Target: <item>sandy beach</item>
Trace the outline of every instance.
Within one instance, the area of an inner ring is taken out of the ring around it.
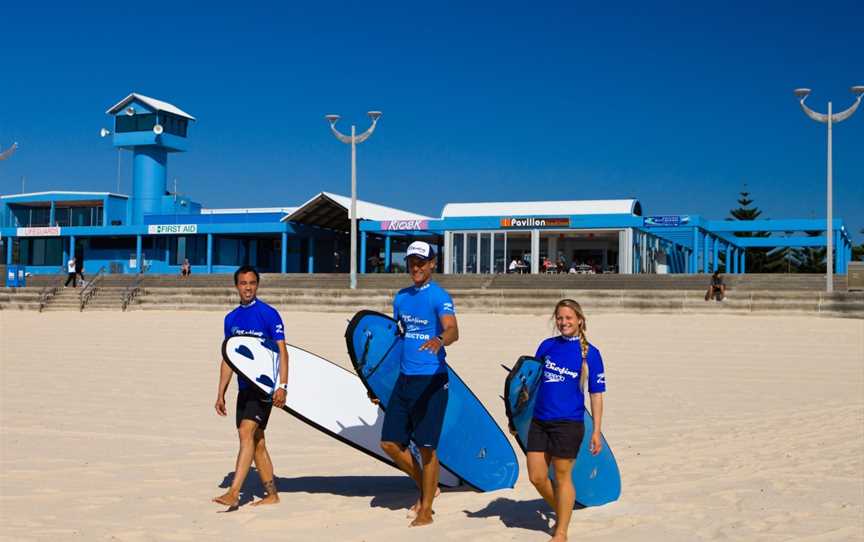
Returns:
[[[448,490],[436,502],[436,521],[430,528],[408,529],[404,510],[416,496],[408,477],[322,434],[283,412],[274,412],[267,433],[281,495],[280,505],[254,508],[247,504],[230,513],[210,502],[230,481],[237,447],[233,418],[234,384],[230,387],[228,419],[213,413],[223,315],[215,312],[38,313],[5,311],[0,316],[0,537],[4,540],[290,540],[295,541],[548,540],[548,510],[528,481],[523,462],[516,489],[486,494]],[[589,338],[604,354],[608,386],[604,431],[617,456],[623,479],[623,495],[617,503],[574,512],[570,540],[614,541],[777,540],[837,541],[864,540],[864,321],[784,317],[588,314]],[[553,334],[549,317],[460,315],[461,340],[449,349],[449,361],[505,428],[501,391],[505,374],[498,364],[514,362],[520,354],[532,354],[540,340]],[[283,307],[288,341],[350,368],[343,337],[348,314],[295,313]],[[263,491],[254,472],[247,482],[245,495],[260,497]]]

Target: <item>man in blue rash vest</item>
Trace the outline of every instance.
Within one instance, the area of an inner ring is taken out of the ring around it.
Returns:
[[[252,506],[278,503],[279,499],[274,480],[274,470],[266,445],[264,432],[273,406],[280,408],[285,404],[287,393],[288,369],[288,356],[285,344],[284,326],[277,310],[257,298],[259,274],[252,266],[242,266],[234,273],[234,282],[240,297],[240,305],[229,313],[224,319],[224,330],[225,338],[236,335],[251,335],[272,340],[277,343],[280,355],[278,383],[272,399],[242,375],[237,377],[239,391],[237,399],[236,422],[239,439],[239,449],[236,462],[235,475],[230,488],[226,493],[213,499],[216,503],[232,507],[238,506],[240,492],[253,459],[267,495]],[[225,392],[230,382],[232,370],[223,358],[220,367],[220,377],[215,408],[218,415],[226,417]]]
[[[458,340],[459,333],[452,299],[445,290],[430,280],[436,265],[436,254],[427,242],[415,241],[408,247],[406,255],[407,267],[414,285],[397,292],[393,304],[394,318],[400,322],[405,333],[401,358],[400,374],[389,401],[382,430],[381,447],[400,469],[408,473],[420,489],[420,498],[408,513],[413,527],[432,524],[432,505],[438,489],[439,464],[436,452],[446,410],[449,384],[444,347]],[[408,448],[411,439],[418,446],[423,466],[418,465]]]

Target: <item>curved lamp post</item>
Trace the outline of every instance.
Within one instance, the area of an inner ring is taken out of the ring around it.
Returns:
[[[8,148],[0,152],[0,161],[4,160],[8,158],[14,153],[18,146],[18,142],[15,142]]]
[[[360,135],[356,135],[356,125],[351,125],[351,136],[344,135],[336,129],[336,124],[341,117],[331,113],[325,116],[335,137],[342,142],[351,145],[351,193],[350,226],[350,289],[356,289],[357,285],[357,241],[356,182],[356,145],[365,141],[371,136],[375,129],[378,120],[382,114],[380,111],[369,111],[367,114],[372,122],[371,126]]]
[[[852,106],[839,113],[832,113],[832,103],[828,101],[828,113],[824,114],[813,111],[804,102],[811,92],[810,88],[799,88],[794,90],[795,95],[799,97],[801,108],[807,116],[816,121],[827,125],[827,213],[826,244],[826,292],[833,292],[833,228],[832,195],[833,168],[832,163],[832,125],[848,119],[858,108],[864,96],[864,86],[858,85],[849,89],[858,96]]]

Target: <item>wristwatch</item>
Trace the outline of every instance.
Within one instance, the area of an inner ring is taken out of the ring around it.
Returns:
[[[276,389],[281,389],[286,391],[287,393],[288,385],[287,383],[282,383],[284,384],[279,384]]]
[[[445,346],[445,342],[442,336],[440,335],[436,336],[436,338],[437,339],[438,339],[442,347]]]

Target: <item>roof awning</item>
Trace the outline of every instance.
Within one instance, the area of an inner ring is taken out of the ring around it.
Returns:
[[[325,194],[321,193],[305,204],[283,219],[298,223],[316,226],[323,228],[341,231],[350,231],[350,222],[347,209],[339,203]]]
[[[282,220],[345,232],[350,231],[349,209],[351,201],[348,197],[327,192],[322,192],[312,198],[285,217]],[[357,200],[357,220],[371,220],[375,221],[396,220],[429,220],[429,217],[402,210],[384,206],[361,200]]]

